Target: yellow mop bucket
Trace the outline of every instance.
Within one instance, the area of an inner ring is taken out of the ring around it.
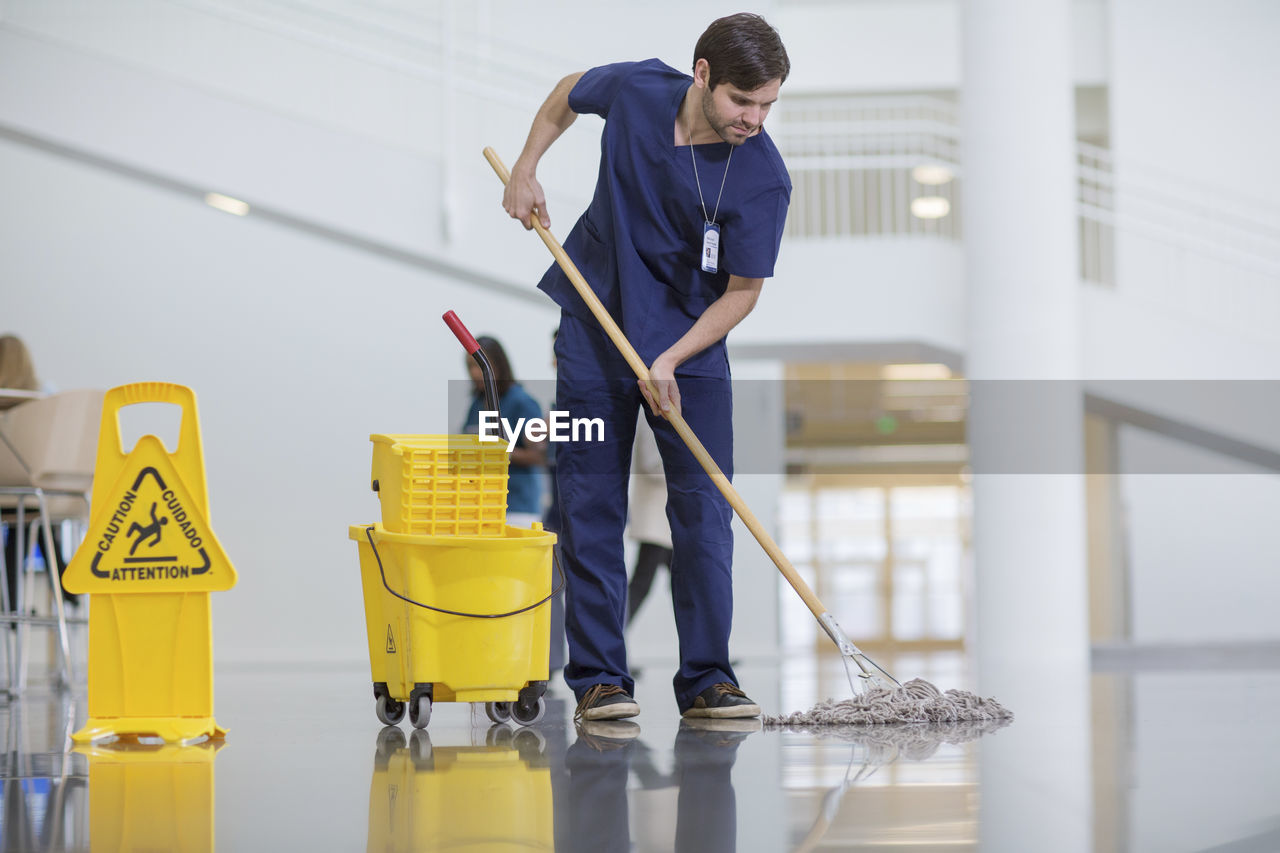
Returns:
[[[377,716],[385,725],[398,725],[407,711],[415,729],[427,726],[433,701],[484,702],[490,718],[499,723],[508,719],[527,726],[542,718],[548,670],[553,535],[536,524],[530,529],[505,527],[502,536],[432,536],[390,532],[381,524],[350,526],[349,537],[358,543],[369,650]]]

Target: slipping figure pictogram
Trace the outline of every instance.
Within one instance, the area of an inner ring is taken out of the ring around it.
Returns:
[[[157,504],[153,502],[150,509],[150,513],[152,521],[150,525],[143,526],[136,522],[131,525],[126,535],[132,537],[136,532],[138,537],[131,547],[129,552],[132,557],[139,546],[144,541],[150,538],[153,540],[148,547],[154,547],[159,544],[163,527],[170,520],[166,517],[157,518]]]

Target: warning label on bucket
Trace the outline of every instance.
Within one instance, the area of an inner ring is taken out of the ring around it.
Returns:
[[[67,587],[86,592],[112,592],[209,591],[228,589],[235,583],[235,573],[207,523],[202,510],[183,482],[160,445],[157,452],[146,452],[151,445],[140,442],[114,487],[106,493],[109,500],[94,508],[89,531],[66,573]]]

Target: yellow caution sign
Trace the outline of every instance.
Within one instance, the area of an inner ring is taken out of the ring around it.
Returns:
[[[188,489],[159,439],[149,434],[141,438],[114,485],[93,500],[94,513],[85,542],[91,548],[82,555],[79,551],[67,573],[66,586],[77,593],[110,593],[190,591],[221,591],[231,588],[236,580],[235,572],[205,519],[203,503]]]
[[[110,736],[155,736],[174,743],[225,735],[212,718],[212,636],[209,592],[229,589],[236,583],[236,573],[208,523],[208,501],[194,392],[183,386],[166,383],[137,383],[112,389],[105,394],[88,534],[66,569],[64,584],[72,592],[93,594],[89,628],[89,721],[72,739],[82,743]],[[119,411],[137,403],[169,403],[183,408],[178,447],[171,453],[156,436],[144,435],[127,454],[120,439]]]

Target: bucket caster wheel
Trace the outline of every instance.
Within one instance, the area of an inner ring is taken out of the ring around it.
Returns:
[[[513,737],[513,745],[517,750],[521,758],[533,766],[549,766],[549,762],[545,759],[546,745],[546,737],[537,728],[520,728],[515,731]]]
[[[538,697],[535,701],[531,703],[521,700],[511,704],[510,713],[511,719],[523,726],[530,726],[541,720],[545,714],[546,704],[542,697]]]
[[[512,703],[508,702],[489,702],[485,704],[486,714],[492,722],[501,724],[508,721],[512,715]]]
[[[424,729],[428,724],[431,716],[432,704],[432,700],[430,696],[424,695],[420,695],[409,705],[409,716],[412,727],[416,729]]]
[[[496,747],[507,749],[512,748],[514,744],[514,734],[513,730],[510,726],[503,724],[495,724],[490,727],[486,733],[485,740],[487,746]]]
[[[428,732],[424,730],[414,730],[410,735],[408,741],[408,751],[415,769],[420,770],[434,768],[432,745]]]
[[[396,752],[406,746],[407,742],[404,732],[398,726],[386,726],[378,733],[376,741],[377,756],[385,761]]]
[[[403,719],[406,712],[406,704],[396,700],[385,694],[380,694],[376,700],[376,715],[383,724],[389,726],[397,726]]]

